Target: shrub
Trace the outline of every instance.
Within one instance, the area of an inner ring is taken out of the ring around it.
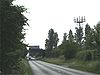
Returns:
[[[64,55],[65,59],[71,59],[75,57],[78,50],[78,46],[77,48],[76,44],[72,43],[68,43],[67,42],[66,47],[64,50]]]
[[[76,55],[76,57],[77,59],[86,61],[99,59],[99,56],[97,55],[99,55],[97,50],[85,50],[83,51],[79,51]]]

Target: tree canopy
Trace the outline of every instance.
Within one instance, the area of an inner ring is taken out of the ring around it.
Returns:
[[[17,65],[20,60],[20,59],[24,54],[24,50],[26,49],[26,45],[23,43],[22,39],[24,39],[25,32],[24,34],[23,30],[24,32],[24,27],[22,27],[27,25],[27,21],[28,19],[23,15],[23,11],[24,12],[27,10],[23,7],[25,6],[20,6],[16,5],[16,6],[12,4],[13,0],[0,0],[1,6],[0,4],[1,9],[0,12],[1,10],[0,16],[1,16],[0,20],[1,20],[0,26],[1,26],[0,30],[1,34],[0,45],[1,43],[0,54],[1,52],[0,56],[1,54],[0,65],[1,71],[5,74],[10,74],[16,72],[13,70],[18,69],[18,65]]]
[[[57,48],[57,45],[59,40],[57,32],[53,32],[55,31],[51,28],[48,33],[48,37],[45,41],[45,47],[47,56],[50,56],[54,48]]]

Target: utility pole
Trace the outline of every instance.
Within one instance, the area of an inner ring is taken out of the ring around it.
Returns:
[[[76,18],[74,16],[74,23],[78,23],[79,25],[80,28],[81,23],[86,22],[85,16],[83,17],[84,16],[80,17],[80,16]]]

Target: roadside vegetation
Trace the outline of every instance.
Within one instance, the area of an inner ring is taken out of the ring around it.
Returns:
[[[55,30],[51,28],[48,33],[48,37],[45,41],[45,57],[42,59],[45,61],[56,64],[66,66],[72,68],[78,69],[80,70],[92,72],[96,73],[100,73],[100,62],[99,64],[100,60],[100,22],[98,22],[92,29],[88,23],[85,25],[85,29],[84,30],[82,26],[81,25],[80,23],[79,26],[75,27],[76,31],[74,34],[70,28],[69,33],[64,32],[62,43],[59,45],[57,45],[59,41],[58,35],[57,32],[53,31]],[[84,18],[82,17],[81,17],[82,19],[80,21]],[[79,17],[78,19],[80,19]]]
[[[25,32],[25,28],[23,27],[28,25],[27,23],[28,19],[25,17],[23,13],[26,12],[27,9],[23,7],[25,6],[14,5],[13,2],[15,0],[0,0],[0,75],[2,74],[3,75],[31,75],[29,69],[30,71],[29,66],[26,60],[25,61],[25,57],[27,53],[26,45],[27,47],[27,45],[23,43]]]
[[[65,32],[62,38],[63,38],[62,42],[59,46],[57,45],[59,41],[58,34],[58,33],[54,31],[55,30],[51,28],[48,33],[48,36],[45,41],[45,50],[42,52],[45,52],[41,55],[43,59],[42,60],[52,63],[60,65],[62,65],[81,70],[88,71],[96,73],[100,73],[100,22],[98,22],[92,29],[88,23],[85,25],[85,29],[84,30],[80,23],[79,26],[75,27],[76,31],[75,33],[70,29],[68,33]],[[27,50],[26,47],[27,45],[23,43],[24,38],[25,34],[25,30],[24,26],[27,26],[28,24],[27,22],[28,20],[24,15],[23,13],[26,12],[27,9],[22,6],[14,5],[13,2],[15,0],[0,0],[0,18],[0,37],[0,72],[2,72],[2,75],[12,74],[31,75],[30,69],[28,64],[26,60],[24,59],[27,53],[26,50]],[[81,16],[81,20],[79,17],[79,21],[86,19],[82,17]],[[74,22],[78,23],[78,17],[77,20]]]
[[[59,58],[61,57],[57,58],[43,58],[42,61],[43,61],[54,64],[60,65],[64,65],[65,62],[67,62],[63,59],[61,58],[63,57]]]
[[[27,60],[26,59],[22,59],[20,62],[19,66],[20,70],[19,74],[24,75],[32,75],[32,70]]]
[[[42,60],[49,63],[55,64],[69,68],[71,68],[84,71],[89,72],[100,74],[100,62],[99,64],[100,61],[85,61],[74,59],[66,60],[58,58],[46,58],[42,59]]]

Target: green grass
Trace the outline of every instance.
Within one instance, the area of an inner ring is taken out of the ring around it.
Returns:
[[[55,64],[60,65],[64,64],[65,60],[63,59],[51,58],[46,58],[42,60],[44,60],[44,61]]]
[[[100,66],[99,61],[82,61],[76,60],[72,62],[71,62],[69,67],[72,68],[80,70],[89,72],[96,73],[100,74]]]
[[[44,61],[55,64],[65,66],[63,67],[67,67],[80,70],[88,72],[96,73],[100,74],[100,62],[98,61],[83,61],[75,59],[68,60],[64,60],[64,58],[44,58],[43,61]]]
[[[26,59],[21,59],[23,60],[20,62],[20,66],[21,72],[20,70],[21,74],[22,75],[32,75],[32,71],[28,62],[29,61],[24,60]]]

